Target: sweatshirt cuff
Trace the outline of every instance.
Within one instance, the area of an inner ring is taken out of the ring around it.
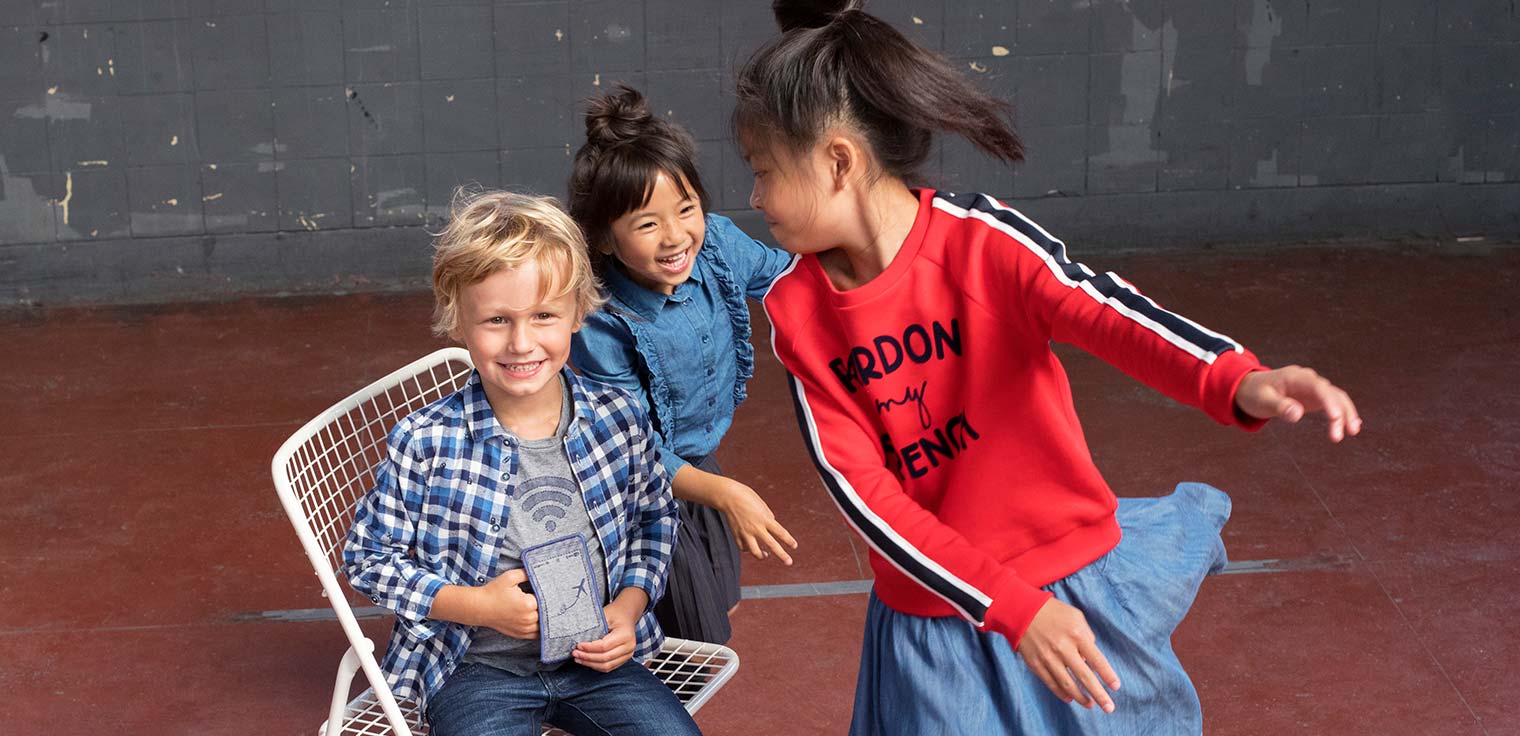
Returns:
[[[1036,614],[1054,594],[1028,584],[1011,572],[1009,578],[999,588],[985,614],[985,620],[979,629],[1003,634],[1008,640],[1016,651],[1021,639]]]
[[[1222,353],[1210,368],[1205,379],[1203,407],[1215,421],[1227,426],[1238,426],[1252,433],[1262,428],[1268,420],[1251,417],[1239,411],[1234,398],[1241,382],[1250,373],[1269,370],[1250,351],[1232,352]]]

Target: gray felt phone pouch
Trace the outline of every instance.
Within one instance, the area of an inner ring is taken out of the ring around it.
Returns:
[[[559,662],[569,658],[577,643],[597,640],[605,635],[608,629],[602,609],[585,537],[579,533],[549,541],[523,550],[521,557],[538,602],[541,649],[541,661],[547,663]]]

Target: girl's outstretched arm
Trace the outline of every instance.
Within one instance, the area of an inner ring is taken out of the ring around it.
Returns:
[[[1324,411],[1329,421],[1328,435],[1332,442],[1339,442],[1347,436],[1354,436],[1360,432],[1362,421],[1352,400],[1347,393],[1310,368],[1293,365],[1269,371],[1250,373],[1241,380],[1234,397],[1235,405],[1239,412],[1256,419],[1280,418],[1295,424],[1308,412]]]

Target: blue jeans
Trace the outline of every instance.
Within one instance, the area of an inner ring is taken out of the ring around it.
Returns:
[[[1202,714],[1197,694],[1172,649],[1170,636],[1189,608],[1204,577],[1222,568],[1227,560],[1219,531],[1229,516],[1230,502],[1225,494],[1204,484],[1184,483],[1167,497],[1120,499],[1116,515],[1124,536],[1114,549],[1075,573],[1044,587],[1058,599],[1082,610],[1098,645],[1120,679],[1122,688],[1112,694],[1116,709],[1111,715],[1062,702],[1033,674],[1002,634],[980,632],[960,618],[925,618],[893,611],[871,595],[850,734],[857,736],[888,734],[1023,734],[1029,736],[1060,734],[1194,736],[1202,733]]]
[[[630,661],[612,672],[601,673],[571,662],[555,670],[520,676],[480,663],[462,663],[428,702],[427,718],[434,736],[537,736],[546,722],[577,736],[672,736],[701,735],[693,720],[671,690],[638,661]]]

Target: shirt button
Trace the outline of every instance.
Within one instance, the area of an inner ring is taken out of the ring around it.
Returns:
[[[493,524],[491,528],[493,532],[494,531],[499,531],[501,527],[497,524]]]
[[[706,373],[708,376],[712,376],[715,372],[713,368],[709,367],[708,369],[707,367]]]
[[[715,405],[715,399],[709,399],[707,403],[710,407]]]
[[[709,336],[703,336],[702,339],[702,343],[707,344],[710,340]]]
[[[482,585],[485,581],[485,578],[482,576],[477,576],[476,581],[477,579],[477,583],[482,583]]]

